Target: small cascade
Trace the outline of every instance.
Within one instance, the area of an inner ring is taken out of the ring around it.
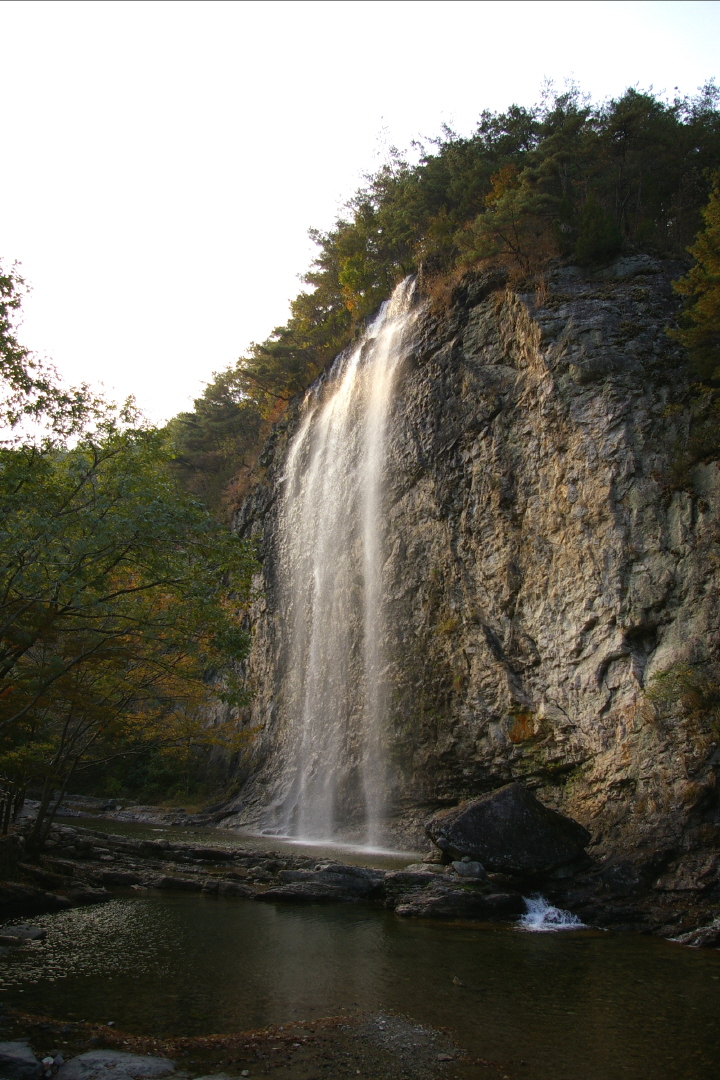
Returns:
[[[408,348],[410,330],[418,314],[413,305],[414,281],[408,278],[400,284],[355,347],[338,357],[327,378],[306,398],[303,417],[286,456],[278,531],[278,585],[283,622],[282,667],[278,705],[289,751],[275,804],[265,812],[264,830],[304,839],[330,841],[345,836],[370,847],[380,844],[389,786],[385,733],[387,707],[385,614],[383,604],[386,516],[384,502],[386,455],[391,405],[397,373]]]
[[[533,896],[523,898],[526,908],[526,913],[519,919],[519,928],[535,932],[553,932],[563,930],[581,929],[586,927],[578,917],[551,904],[540,893]]]

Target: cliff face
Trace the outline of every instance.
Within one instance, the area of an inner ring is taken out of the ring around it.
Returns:
[[[695,664],[718,654],[720,643],[720,472],[715,464],[694,467],[691,493],[669,490],[669,468],[688,434],[688,413],[670,408],[683,377],[680,356],[664,330],[677,310],[670,283],[680,268],[637,256],[592,277],[572,267],[556,271],[538,294],[517,293],[496,275],[464,281],[444,314],[424,312],[395,390],[391,416],[386,500],[388,523],[384,576],[390,692],[387,741],[396,829],[415,836],[432,810],[519,778],[535,789],[542,801],[577,819],[592,832],[597,852],[662,847],[670,851],[720,848],[716,784],[718,756],[711,729],[703,720],[656,714],[643,694],[652,676],[679,662]],[[283,613],[277,606],[275,534],[284,455],[298,418],[295,411],[276,428],[261,458],[262,471],[236,518],[237,531],[258,538],[263,556],[262,595],[253,609],[255,637],[247,674],[255,698],[247,721],[259,730],[248,781],[235,806],[238,821],[251,821],[284,769],[280,642]]]

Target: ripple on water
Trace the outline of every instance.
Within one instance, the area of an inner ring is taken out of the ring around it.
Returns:
[[[140,974],[153,970],[165,973],[166,966],[161,959],[173,949],[172,928],[168,924],[165,911],[149,898],[130,902],[123,899],[115,899],[101,905],[76,908],[59,913],[41,916],[25,921],[48,930],[48,939],[29,943],[10,956],[2,968],[0,987],[5,990],[17,985],[53,981],[73,976]]]

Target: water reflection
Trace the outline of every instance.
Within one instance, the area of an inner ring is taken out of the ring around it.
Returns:
[[[708,1080],[715,1077],[720,1050],[720,955],[715,951],[693,951],[657,940],[590,931],[570,931],[555,935],[520,932],[511,928],[433,924],[355,905],[295,909],[208,897],[171,895],[119,898],[102,907],[71,910],[33,920],[49,929],[48,939],[25,947],[3,962],[3,1000],[26,1010],[61,1017],[113,1022],[128,1030],[161,1034],[202,1034],[334,1014],[343,1009],[387,1009],[407,1013],[419,1021],[449,1028],[463,1046],[509,1064],[525,1061],[521,1074],[531,1080],[608,1080],[624,1076],[637,1080]]]

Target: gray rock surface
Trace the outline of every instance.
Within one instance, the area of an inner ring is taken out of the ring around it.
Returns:
[[[4,1080],[38,1080],[42,1074],[42,1067],[26,1041],[11,1041],[9,1042],[0,1042],[0,1077]]]
[[[283,885],[271,887],[255,896],[258,901],[277,901],[295,903],[326,902],[334,902],[352,899],[342,887],[318,882],[300,881]]]
[[[301,882],[328,885],[340,890],[349,897],[360,899],[373,899],[382,895],[384,880],[383,872],[350,865],[332,863],[321,866],[315,870],[281,870],[278,875],[281,885],[288,885]]]
[[[442,851],[456,860],[465,857],[476,860],[491,871],[510,873],[535,874],[546,872],[579,859],[591,838],[590,833],[576,822],[546,807],[523,784],[513,783],[452,808],[442,811],[426,824],[426,833]],[[462,870],[463,863],[457,863],[456,868]]]
[[[439,885],[432,885],[423,890],[410,893],[400,897],[396,903],[395,910],[398,915],[411,917],[432,918],[473,919],[492,921],[513,919],[525,911],[524,901],[519,894],[499,893],[487,893],[480,891],[450,888]]]
[[[175,1067],[174,1062],[166,1058],[133,1054],[110,1050],[97,1050],[84,1053],[67,1061],[57,1073],[57,1080],[154,1080],[172,1073]]]
[[[712,923],[676,937],[674,940],[682,944],[688,945],[692,947],[720,947],[720,917],[712,921]]]
[[[598,277],[568,266],[551,272],[539,290],[516,291],[497,277],[470,277],[459,285],[447,311],[423,315],[411,355],[400,375],[390,422],[387,505],[388,540],[382,588],[387,620],[389,711],[386,733],[393,811],[388,837],[418,839],[430,814],[518,779],[529,785],[544,804],[567,814],[591,830],[596,855],[647,845],[687,851],[720,849],[716,738],[700,716],[683,721],[650,709],[643,693],[654,676],[676,663],[700,664],[720,649],[720,471],[713,461],[695,466],[684,491],[667,483],[678,446],[687,439],[690,415],[681,397],[687,379],[680,351],[664,331],[677,315],[679,301],[670,286],[683,267],[645,258],[620,261]],[[235,524],[239,533],[257,539],[262,557],[247,678],[254,697],[245,722],[259,732],[229,824],[255,823],[270,799],[282,800],[292,775],[292,744],[284,735],[282,702],[285,689],[276,573],[278,496],[284,457],[299,414],[293,406],[271,434]]]

